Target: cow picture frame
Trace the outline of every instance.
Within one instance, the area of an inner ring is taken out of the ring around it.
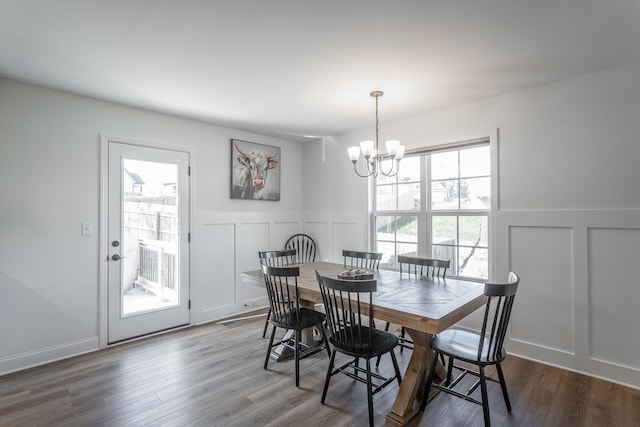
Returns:
[[[231,153],[231,172],[230,199],[259,200],[280,201],[281,176],[281,151],[280,147],[273,146],[236,139],[231,139],[230,143]]]

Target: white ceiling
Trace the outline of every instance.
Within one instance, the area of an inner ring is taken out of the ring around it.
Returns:
[[[293,140],[337,134],[374,125],[375,102],[368,92],[378,89],[386,93],[380,100],[380,122],[388,121],[640,60],[640,0],[264,0],[0,0],[0,76],[143,108]]]

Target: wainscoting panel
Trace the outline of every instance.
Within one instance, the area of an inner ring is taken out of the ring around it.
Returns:
[[[564,227],[511,227],[509,244],[511,269],[519,274],[521,281],[512,319],[510,339],[516,340],[564,352],[574,353],[572,250],[572,229]]]
[[[328,261],[330,257],[330,243],[329,222],[305,222],[305,233],[311,236],[316,241],[317,249],[317,261]]]
[[[514,308],[510,332],[506,345],[508,351],[523,357],[627,385],[640,389],[640,281],[638,273],[640,261],[640,210],[579,210],[539,211],[500,211],[496,213],[496,252],[495,265],[497,277],[504,277],[510,269],[521,275],[521,283]]]
[[[285,239],[303,229],[302,213],[257,213],[232,213],[198,212],[194,216],[192,232],[192,274],[191,279],[193,323],[200,324],[255,310],[269,305],[263,288],[243,283],[240,272],[259,269],[258,251],[284,248]]]
[[[271,227],[270,240],[270,247],[261,250],[277,250],[284,249],[285,244],[289,237],[293,235],[301,232],[299,228],[301,223],[297,222],[274,222]]]
[[[334,243],[333,248],[333,258],[334,262],[343,262],[342,250],[345,249],[367,251],[366,240],[362,240],[361,224],[353,222],[333,222],[333,239]]]
[[[313,236],[319,247],[319,260],[324,261],[342,263],[343,259],[342,254],[342,249],[367,250],[367,228],[366,224],[367,218],[366,214],[347,212],[305,212],[304,216],[306,232]]]
[[[229,248],[235,248],[235,224],[206,224],[201,227],[199,236],[200,248],[200,268],[197,274],[199,278],[197,291],[194,295],[193,307],[203,311],[207,311],[234,306],[236,301],[236,291],[234,286],[227,285],[233,283],[235,274],[233,263],[228,260]],[[197,322],[199,316],[195,316]]]
[[[594,359],[625,366],[640,370],[640,322],[637,314],[640,310],[640,229],[618,228],[592,228],[588,230],[589,252],[589,321],[590,355]]]
[[[238,302],[243,301],[245,302],[259,298],[265,295],[264,289],[243,283],[240,277],[242,271],[254,270],[260,268],[258,252],[270,248],[269,237],[270,225],[268,221],[258,223],[242,223],[237,225],[236,258],[237,274],[236,279],[238,294]]]

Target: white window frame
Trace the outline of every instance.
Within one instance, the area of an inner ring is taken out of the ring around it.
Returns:
[[[425,171],[424,164],[427,158],[425,155],[440,152],[456,150],[478,144],[488,143],[490,154],[491,200],[490,210],[432,210],[431,205],[430,176],[421,175],[421,206],[420,211],[376,211],[376,183],[375,179],[370,179],[369,227],[369,240],[371,244],[371,250],[377,251],[377,245],[376,220],[377,216],[416,216],[418,221],[418,256],[429,258],[432,244],[432,234],[430,217],[435,216],[471,216],[476,215],[487,216],[488,231],[488,280],[493,280],[495,273],[495,258],[496,249],[494,244],[495,240],[495,219],[497,210],[499,206],[498,178],[498,169],[497,128],[493,131],[465,138],[448,139],[451,141],[456,141],[408,151],[406,156],[415,155],[421,155],[421,169]],[[467,280],[487,281],[487,279],[475,279],[463,277]],[[431,175],[431,167],[426,167],[427,173]],[[447,273],[449,277],[459,277],[452,274]],[[457,247],[464,246],[458,243]]]

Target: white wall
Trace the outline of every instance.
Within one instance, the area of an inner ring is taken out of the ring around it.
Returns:
[[[193,197],[191,293],[193,301],[192,323],[201,323],[248,309],[244,304],[265,304],[260,288],[252,289],[240,281],[239,272],[257,266],[257,250],[282,247],[286,236],[303,230],[302,213],[302,148],[300,144],[159,114],[7,80],[0,79],[0,370],[0,374],[95,349],[99,347],[99,227],[100,133],[174,146],[183,146],[193,151]],[[281,198],[280,202],[235,200],[229,198],[230,138],[235,138],[282,147]],[[81,236],[80,227],[83,221],[93,222],[93,236]]]
[[[458,141],[489,134],[498,128],[498,210],[495,216],[495,264],[497,278],[504,278],[509,270],[519,272],[522,280],[512,320],[508,350],[519,355],[640,388],[640,267],[640,140],[640,62],[592,74],[381,125],[381,140],[399,138],[409,149]],[[305,182],[304,219],[312,217],[331,235],[342,208],[356,215],[367,211],[367,180],[354,176],[345,148],[371,136],[372,128],[330,138],[322,145],[304,145]],[[367,242],[365,214],[362,223],[349,228],[354,240]],[[336,253],[344,243],[334,239],[325,251]],[[478,318],[476,314],[462,322],[465,327],[476,327]]]
[[[281,247],[285,236],[305,229],[319,241],[321,259],[337,260],[342,247],[367,248],[367,181],[354,175],[345,148],[371,136],[371,128],[327,139],[321,144],[296,144],[0,79],[0,295],[0,374],[98,348],[99,313],[98,238],[80,236],[80,222],[91,221],[98,231],[100,159],[99,132],[190,148],[194,154],[194,207],[192,227],[192,322],[201,323],[247,309],[244,304],[261,304],[261,293],[240,283],[239,272],[254,266],[254,254],[258,249]],[[496,213],[495,265],[498,278],[512,269],[522,276],[508,347],[510,352],[640,388],[640,309],[640,288],[635,260],[640,252],[640,152],[640,63],[635,64],[381,125],[381,139],[397,137],[410,149],[460,140],[499,129],[499,209]],[[282,198],[280,202],[229,200],[229,141],[232,137],[282,147]],[[463,324],[474,326],[473,316]]]

